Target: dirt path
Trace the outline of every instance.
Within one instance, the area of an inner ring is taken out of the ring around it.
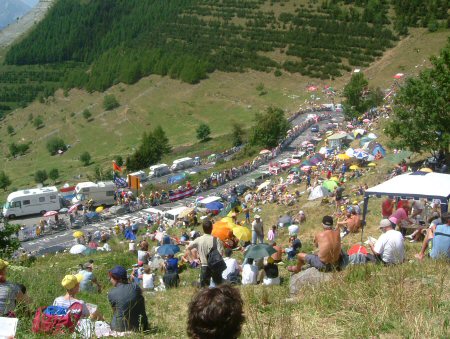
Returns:
[[[18,20],[0,31],[0,47],[6,47],[10,45],[17,39],[20,37],[36,24],[44,18],[46,13],[51,6],[55,0],[40,0],[38,4],[29,12]]]

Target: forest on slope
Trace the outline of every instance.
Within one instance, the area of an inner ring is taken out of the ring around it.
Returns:
[[[332,79],[340,76],[354,67],[366,67],[397,41],[399,34],[406,34],[409,26],[422,26],[434,29],[448,26],[448,0],[321,0],[298,1],[280,0],[186,0],[179,1],[137,0],[58,0],[44,20],[25,38],[10,48],[5,57],[5,64],[0,69],[0,114],[31,101],[38,96],[43,100],[59,87],[70,88],[76,87],[102,91],[119,82],[131,84],[150,74],[166,75],[190,83],[197,83],[213,71],[240,72],[250,69],[267,72],[284,70],[292,73],[296,72],[313,78]],[[392,7],[395,15],[391,18],[388,13]]]

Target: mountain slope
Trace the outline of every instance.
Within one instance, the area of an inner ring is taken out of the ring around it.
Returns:
[[[9,24],[15,21],[17,18],[22,16],[28,12],[32,7],[22,0],[2,0],[0,3],[0,30],[7,26]]]

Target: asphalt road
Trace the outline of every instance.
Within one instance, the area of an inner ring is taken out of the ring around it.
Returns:
[[[70,247],[75,244],[74,239],[72,235],[75,230],[68,230],[50,235],[46,235],[34,240],[22,242],[22,247],[26,250],[40,255],[52,252],[60,251]],[[275,158],[271,161],[277,161],[289,158],[295,151],[297,146],[301,145],[303,141],[311,139],[315,135],[308,129],[301,134],[282,152]],[[221,193],[235,185],[249,183],[254,172],[250,172],[223,185],[205,192],[201,193],[196,196],[212,196]],[[93,232],[97,230],[106,230],[115,225],[115,219],[110,219],[100,222],[85,226],[82,229],[83,232]],[[196,195],[173,203],[161,205],[159,208],[166,210],[175,207],[187,205],[195,201]],[[38,222],[42,218],[41,217],[18,219],[17,222],[28,225],[32,225]],[[292,122],[294,126],[306,120],[306,115],[301,115]],[[327,119],[317,123],[322,131],[329,122]],[[139,216],[139,212],[127,214],[120,218],[131,218]],[[338,122],[343,120],[342,114],[338,113],[334,113],[332,117],[338,120]],[[262,165],[257,170],[266,170],[269,165]]]

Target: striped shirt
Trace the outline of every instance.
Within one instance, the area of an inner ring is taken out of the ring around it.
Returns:
[[[53,303],[53,306],[58,306],[68,308],[74,303],[77,302],[81,304],[82,306],[82,317],[89,317],[90,313],[84,301],[76,299],[71,299],[73,298],[66,299],[65,296],[60,296],[55,299]]]

